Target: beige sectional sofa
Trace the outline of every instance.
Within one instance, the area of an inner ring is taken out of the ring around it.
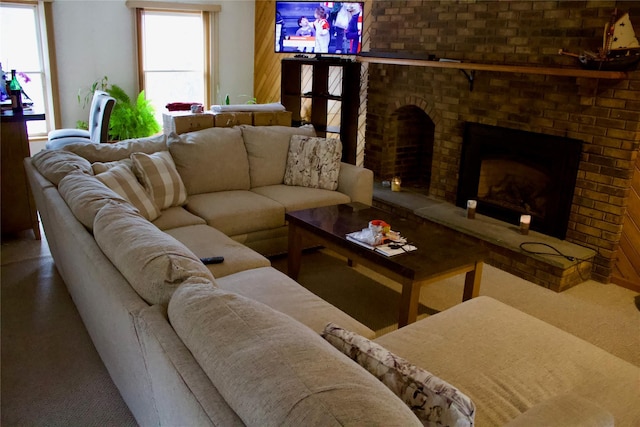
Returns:
[[[109,145],[66,146],[63,150],[42,152],[24,162],[54,261],[113,380],[140,425],[192,426],[267,425],[440,425],[570,425],[639,425],[638,368],[562,331],[489,298],[480,297],[381,337],[270,266],[266,255],[286,251],[286,210],[353,201],[372,203],[372,172],[341,163],[335,190],[285,184],[291,134],[313,135],[313,129],[244,126],[236,128],[214,128],[182,135],[161,136]],[[223,255],[224,263],[204,266],[198,258]]]

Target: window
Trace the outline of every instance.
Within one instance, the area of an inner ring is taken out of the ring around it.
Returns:
[[[218,11],[220,6],[212,5],[176,3],[177,10],[168,9],[165,2],[162,9],[154,8],[152,2],[128,2],[129,6],[137,6],[139,76],[141,89],[145,90],[145,95],[155,108],[158,121],[162,122],[161,117],[166,105],[172,102],[186,102],[201,103],[207,108],[212,98],[211,89],[212,73],[211,36],[213,13]],[[204,5],[209,10],[202,10]]]
[[[49,123],[54,123],[50,92],[51,86],[48,58],[48,52],[46,39],[45,8],[44,2],[30,2],[12,3],[3,1],[0,6],[0,61],[4,72],[8,74],[14,69],[23,74],[18,78],[26,95],[31,99],[36,110],[45,112],[47,121],[28,121],[28,127],[29,137],[44,137],[50,128]]]

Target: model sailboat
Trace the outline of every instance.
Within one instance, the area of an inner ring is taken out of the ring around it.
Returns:
[[[596,52],[590,51],[585,51],[581,54],[574,54],[561,49],[558,54],[576,57],[584,68],[598,70],[632,70],[636,68],[640,60],[640,44],[637,39],[628,13],[618,16],[618,11],[616,8],[612,14],[610,22],[606,23],[604,29],[602,48],[598,48]]]

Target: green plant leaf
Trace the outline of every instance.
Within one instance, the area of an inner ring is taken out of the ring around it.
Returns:
[[[110,119],[110,138],[117,140],[145,137],[155,134],[161,129],[154,116],[154,110],[150,102],[146,100],[144,90],[139,93],[134,104],[122,88],[116,85],[112,85],[108,92],[117,100]]]
[[[123,89],[117,85],[113,84],[112,84],[110,88],[107,89],[107,91],[110,95],[116,99],[117,103],[121,103],[129,105],[131,104],[131,101],[129,97]]]

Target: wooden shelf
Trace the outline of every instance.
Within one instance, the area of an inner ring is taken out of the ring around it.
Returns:
[[[311,123],[319,136],[324,137],[327,133],[339,134],[343,149],[342,161],[355,165],[357,154],[358,124],[358,116],[360,104],[360,76],[361,64],[355,61],[338,58],[327,57],[322,59],[310,58],[284,58],[281,62],[281,101],[287,110],[292,112],[292,121],[295,127],[305,123]],[[303,74],[303,66],[311,66],[311,90],[303,92],[302,78]],[[340,89],[341,95],[334,95],[330,93],[330,85],[334,78]],[[305,117],[300,113],[305,99],[305,108],[310,107],[310,117]],[[330,104],[332,100],[336,105]],[[335,119],[339,114],[339,120]]]
[[[488,71],[514,73],[546,75],[557,76],[586,78],[609,79],[628,79],[628,73],[623,71],[607,71],[561,68],[516,66],[507,65],[485,64],[462,62],[453,62],[432,60],[399,58],[366,56],[359,56],[355,59],[359,62],[396,65],[420,66],[423,67],[456,69],[474,71]]]

